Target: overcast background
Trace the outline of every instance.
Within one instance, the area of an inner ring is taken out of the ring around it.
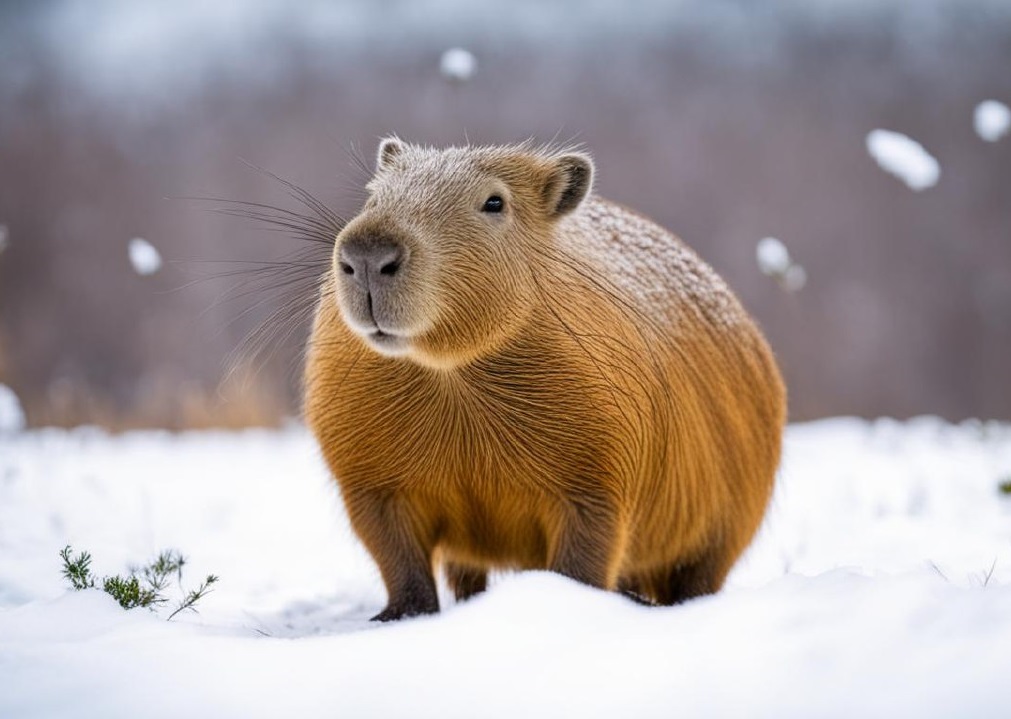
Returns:
[[[217,196],[295,207],[280,185],[243,163],[254,163],[303,186],[344,215],[354,214],[364,176],[349,156],[354,147],[370,162],[379,137],[394,132],[411,141],[439,144],[561,138],[583,141],[597,159],[599,192],[650,215],[694,246],[730,283],[763,326],[785,372],[795,421],[836,414],[1011,418],[1011,138],[985,143],[973,129],[973,108],[990,97],[1011,104],[1011,3],[986,0],[775,0],[768,2],[470,2],[465,0],[312,2],[201,0],[81,2],[5,2],[0,7],[0,377],[19,394],[31,424],[182,425],[269,423],[297,412],[298,364],[305,326],[275,333],[255,363],[234,350],[286,297],[262,288],[228,302],[219,301],[237,278],[211,276],[302,250],[299,242],[208,211],[212,204],[169,198]],[[879,168],[865,148],[865,138],[875,127],[899,131],[922,143],[942,166],[937,185],[917,193]],[[755,244],[766,235],[779,238],[807,273],[807,285],[791,293],[758,270]],[[450,47],[467,48],[479,63],[470,80],[453,83],[440,73],[440,56]],[[134,271],[126,248],[137,237],[157,247],[166,262],[151,276]]]

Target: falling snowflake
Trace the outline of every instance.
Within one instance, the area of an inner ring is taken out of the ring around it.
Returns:
[[[772,237],[765,237],[758,241],[756,248],[756,260],[762,273],[776,280],[782,288],[790,292],[796,292],[805,286],[807,279],[807,274],[804,268],[792,260],[786,247],[779,239]]]
[[[159,270],[162,264],[162,259],[159,252],[153,245],[143,238],[132,238],[129,243],[128,249],[130,261],[135,271],[141,275],[151,275]]]
[[[919,191],[932,187],[937,183],[940,175],[940,166],[937,160],[925,150],[921,144],[901,133],[876,128],[866,136],[866,146],[869,153],[881,168],[900,179],[912,190]]]
[[[759,267],[763,274],[771,276],[784,274],[790,266],[791,262],[788,250],[781,241],[773,237],[765,237],[758,242],[756,249],[756,256]]]
[[[466,49],[460,48],[451,48],[442,54],[440,62],[440,73],[450,81],[462,83],[468,81],[473,76],[477,69],[477,61],[474,55]]]
[[[978,104],[974,112],[974,129],[983,140],[990,142],[996,142],[1011,129],[1011,109],[1006,105],[995,100],[986,100]]]

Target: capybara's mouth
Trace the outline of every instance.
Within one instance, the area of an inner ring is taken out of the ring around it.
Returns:
[[[377,328],[373,331],[368,333],[365,338],[369,345],[377,351],[383,354],[401,354],[408,349],[408,338],[402,335],[398,335],[387,332]]]
[[[376,326],[374,329],[366,333],[369,338],[379,341],[402,339],[406,339],[405,335],[389,331],[384,330]]]

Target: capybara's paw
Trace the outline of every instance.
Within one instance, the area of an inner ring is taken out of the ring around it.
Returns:
[[[405,618],[427,614],[433,614],[438,612],[438,607],[402,605],[390,603],[381,612],[372,617],[370,621],[386,622],[399,620]]]

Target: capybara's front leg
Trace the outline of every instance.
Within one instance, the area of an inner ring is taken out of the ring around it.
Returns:
[[[570,508],[558,529],[549,560],[549,569],[595,587],[611,589],[615,581],[612,565],[618,553],[617,540],[617,519],[613,513],[600,506],[588,507],[584,506]]]
[[[431,565],[431,545],[425,529],[398,499],[395,494],[374,492],[348,492],[346,498],[352,524],[378,565],[388,593],[387,606],[376,616],[372,617],[372,621],[389,621],[417,615],[439,612],[439,603]]]

